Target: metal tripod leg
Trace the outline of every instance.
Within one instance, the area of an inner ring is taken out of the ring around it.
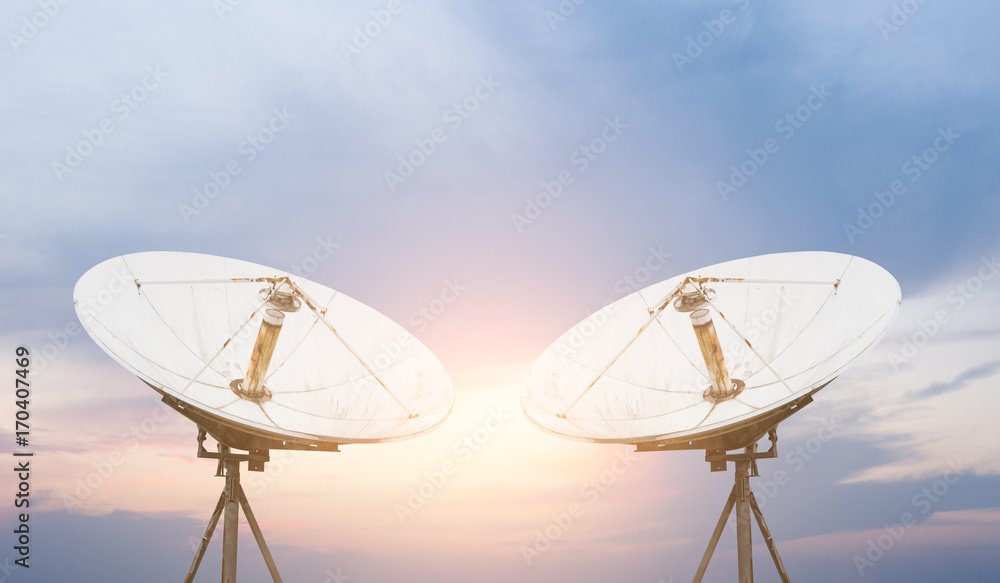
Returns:
[[[735,464],[736,468],[736,482],[734,488],[736,493],[737,539],[738,571],[738,583],[753,583],[752,544],[750,497],[752,493],[749,484],[750,468],[753,461],[745,460],[737,460]]]
[[[735,507],[737,515],[737,533],[738,579],[740,583],[752,583],[753,579],[751,526],[750,514],[752,512],[756,519],[783,583],[789,583],[789,579],[755,497],[749,486],[752,460],[736,460],[735,483],[722,514],[696,573],[693,583],[701,583],[703,577],[731,513]]]
[[[185,579],[185,583],[192,583],[217,525],[225,504],[225,490],[220,497],[216,508],[210,520],[204,535],[200,543],[188,574]]]
[[[225,459],[226,475],[223,540],[222,575],[222,583],[236,583],[237,567],[238,534],[239,512],[239,503],[240,475],[239,460]]]
[[[225,486],[199,546],[184,583],[192,583],[219,521],[223,515],[222,583],[236,583],[237,563],[239,513],[241,508],[254,535],[266,564],[275,583],[283,583],[240,482],[240,461],[255,461],[254,452],[249,455],[230,455],[229,447],[220,444],[218,459],[224,468]],[[204,450],[200,443],[203,439],[203,433],[199,433],[199,457],[216,457],[202,454]]]
[[[261,553],[270,572],[274,583],[283,583],[257,522],[253,514],[245,494],[241,486],[238,486],[239,490],[239,499],[241,506],[260,549]]]
[[[766,543],[783,583],[790,583],[790,580],[778,553],[777,549],[759,506],[752,492],[750,494],[750,504]]]
[[[736,486],[734,485],[723,511],[719,521],[714,531],[704,555],[694,578],[693,583],[701,583],[703,577],[716,547],[720,539],[736,501],[737,491]]]

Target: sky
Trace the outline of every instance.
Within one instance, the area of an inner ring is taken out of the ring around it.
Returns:
[[[690,1],[320,2],[269,3],[258,0],[153,3],[16,0],[0,4],[0,317],[0,344],[11,386],[17,346],[31,349],[30,447],[14,446],[17,404],[11,388],[0,423],[9,451],[30,449],[29,569],[16,565],[17,472],[2,478],[0,581],[177,581],[187,569],[222,486],[212,462],[195,458],[196,429],[102,351],[80,328],[72,303],[73,285],[89,268],[111,257],[143,251],[183,251],[227,256],[302,274],[377,309],[409,330],[443,362],[455,386],[455,408],[443,426],[419,438],[387,444],[347,446],[339,453],[273,453],[265,474],[245,473],[244,487],[286,582],[546,581],[668,583],[691,579],[731,486],[731,475],[709,472],[701,452],[634,453],[629,446],[577,443],[540,432],[521,413],[520,392],[532,362],[549,344],[586,315],[637,289],[702,266],[770,252],[831,251],[864,257],[886,268],[901,284],[903,305],[886,338],[780,428],[779,458],[762,462],[753,486],[792,580],[807,582],[996,581],[1000,576],[1000,395],[1000,233],[995,162],[999,155],[997,3],[894,0],[823,2]],[[245,523],[240,530],[239,581],[270,580]],[[736,570],[735,533],[725,532],[705,581],[730,581]],[[196,579],[214,581],[220,570],[220,529]],[[778,580],[758,532],[754,532],[757,579]],[[436,473],[449,461],[458,469],[444,480]]]

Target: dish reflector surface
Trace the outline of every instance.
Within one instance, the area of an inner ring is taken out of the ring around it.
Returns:
[[[644,288],[605,307],[573,327],[546,349],[532,366],[522,394],[522,408],[538,427],[560,436],[604,443],[635,443],[666,440],[685,440],[740,428],[823,386],[883,338],[900,305],[900,286],[890,274],[876,264],[854,256],[825,252],[795,252],[751,257],[699,269]],[[691,292],[700,286],[714,291],[708,306],[731,379],[746,383],[736,395],[714,403],[704,395],[711,384],[689,313],[675,310],[676,292]]]
[[[116,257],[97,265],[81,277],[74,290],[74,306],[85,329],[108,354],[155,389],[222,420],[229,427],[254,429],[292,442],[369,443],[402,439],[426,432],[441,423],[450,412],[454,398],[451,381],[438,359],[407,331],[377,311],[333,289],[285,272],[243,261],[201,254],[165,252],[149,252]],[[245,376],[266,309],[267,289],[299,293],[308,300],[297,310],[286,313],[264,380],[270,398],[259,403],[240,396],[230,385]]]

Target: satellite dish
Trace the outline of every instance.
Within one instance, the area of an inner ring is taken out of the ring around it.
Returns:
[[[797,252],[750,257],[703,268],[654,284],[612,303],[571,328],[541,354],[532,367],[521,396],[523,411],[542,430],[567,438],[592,442],[634,444],[638,451],[704,449],[713,471],[725,470],[727,461],[736,461],[737,482],[695,581],[700,581],[734,502],[737,506],[741,582],[751,575],[749,514],[752,506],[783,579],[788,580],[746,481],[756,470],[756,459],[776,457],[776,425],[812,400],[812,395],[832,381],[847,366],[871,349],[885,334],[900,305],[900,287],[893,277],[878,265],[859,257],[827,252]],[[766,434],[772,439],[771,451],[756,453],[756,443]]]
[[[448,374],[434,355],[407,331],[373,309],[333,289],[278,270],[238,260],[192,253],[152,252],[115,257],[88,270],[75,285],[74,300],[77,314],[88,333],[108,354],[163,396],[164,402],[199,425],[198,456],[220,460],[219,476],[226,468],[227,486],[187,579],[192,580],[220,514],[225,506],[223,581],[235,581],[237,503],[242,505],[274,578],[280,580],[239,483],[239,462],[248,461],[250,470],[262,471],[270,449],[338,451],[339,445],[393,441],[423,434],[443,422],[453,406],[453,391]],[[208,452],[202,445],[207,433],[218,441],[219,453]],[[247,450],[246,454],[232,453],[232,449]]]

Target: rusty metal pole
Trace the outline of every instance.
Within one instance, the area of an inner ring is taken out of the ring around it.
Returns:
[[[733,385],[727,369],[723,353],[709,310],[704,307],[691,312],[690,316],[712,386],[710,394],[715,398],[723,398],[733,392]]]
[[[735,508],[737,521],[738,583],[753,583],[751,513],[751,493],[749,481],[751,460],[736,460],[735,465],[735,491],[736,495]]]
[[[215,530],[225,505],[225,491],[223,491],[211,518],[197,550],[191,566],[185,579],[185,583],[192,583],[196,575],[213,534]]]
[[[224,521],[222,571],[222,583],[236,583],[237,567],[237,551],[240,501],[240,475],[239,460],[225,459],[226,475]]]
[[[710,561],[727,523],[734,506],[737,494],[735,486],[730,494],[716,527],[711,537],[707,548],[696,572],[693,583],[701,583]]]
[[[750,500],[751,506],[765,541],[779,574],[782,583],[790,583],[789,577],[777,550],[775,543],[758,504],[755,497],[751,491]]]
[[[243,382],[242,392],[252,399],[259,399],[265,395],[263,383],[285,316],[283,312],[277,309],[269,308],[264,311],[263,319],[251,357],[247,373]]]
[[[239,491],[240,501],[242,509],[260,550],[274,583],[283,583],[273,559],[265,540],[244,492],[240,486]]]

